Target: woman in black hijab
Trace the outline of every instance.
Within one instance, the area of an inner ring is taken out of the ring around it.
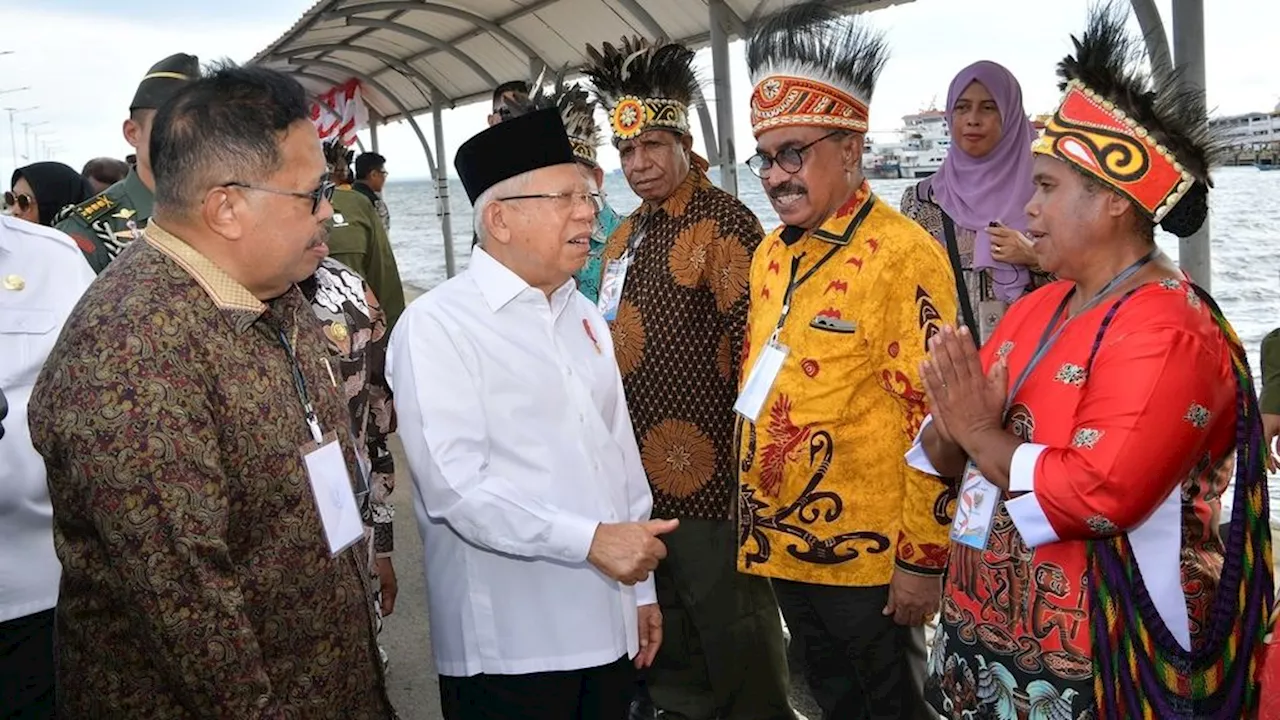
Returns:
[[[92,189],[79,173],[67,165],[56,162],[39,162],[15,170],[11,179],[12,192],[6,192],[4,198],[7,211],[22,219],[51,227],[58,212],[67,206],[80,203],[93,195]]]

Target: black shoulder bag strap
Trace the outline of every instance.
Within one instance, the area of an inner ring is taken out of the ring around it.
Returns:
[[[946,247],[954,277],[963,321],[970,331],[976,345],[981,346],[982,340],[970,300],[970,296],[964,280],[964,275],[959,254],[955,226],[953,220],[942,208],[938,206],[942,220]],[[917,185],[917,199],[922,202],[933,202],[921,196],[921,188]]]

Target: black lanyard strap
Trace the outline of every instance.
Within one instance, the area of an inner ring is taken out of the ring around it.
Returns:
[[[277,327],[278,338],[285,351],[291,366],[295,387],[304,411],[309,431],[313,439],[317,445],[322,444],[323,437],[315,410],[309,396],[304,375],[294,349],[294,345],[289,340],[282,327]],[[295,341],[297,333],[296,327],[294,333]]]
[[[784,294],[782,309],[774,333],[775,339],[784,327],[791,308],[791,304],[795,291],[811,277],[844,246],[835,245],[803,274],[797,278],[800,264],[804,257],[804,252],[792,258],[787,289]]]
[[[1108,295],[1133,276],[1146,265],[1159,255],[1158,247],[1133,263],[1118,274],[1082,305],[1078,312],[1062,321],[1065,312],[1075,294],[1075,287],[1069,291],[1058,306],[1046,327],[1031,358],[1018,376],[1006,398],[1005,407],[1006,416],[1015,396],[1020,391],[1032,372],[1044,358],[1060,338],[1071,320],[1097,305]]]

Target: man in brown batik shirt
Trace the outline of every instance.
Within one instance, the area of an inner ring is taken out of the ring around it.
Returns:
[[[737,573],[734,516],[736,497],[735,403],[748,304],[746,289],[752,254],[764,236],[760,223],[741,202],[710,183],[706,161],[692,153],[687,111],[696,87],[689,50],[673,43],[654,47],[640,39],[618,50],[606,45],[603,55],[589,49],[597,64],[585,70],[607,110],[625,176],[643,204],[614,231],[604,251],[599,307],[610,324],[634,428],[653,494],[655,517],[680,518],[680,528],[664,537],[669,554],[654,573],[664,623],[664,642],[646,679],[653,703],[665,716],[690,720],[771,720],[794,717],[788,702],[788,678],[779,611],[768,579]]]
[[[180,89],[154,117],[151,143],[156,189],[154,219],[90,289],[71,316],[35,387],[29,413],[33,444],[45,459],[54,517],[55,546],[63,568],[58,609],[57,700],[61,717],[180,720],[209,717],[332,720],[394,719],[376,647],[367,558],[349,478],[359,477],[347,403],[325,366],[330,354],[319,321],[296,284],[314,273],[327,251],[324,228],[332,190],[303,89],[294,79],[264,68],[224,66]]]

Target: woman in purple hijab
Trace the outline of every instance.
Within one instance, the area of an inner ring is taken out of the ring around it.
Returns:
[[[961,298],[962,320],[985,342],[1009,305],[1028,292],[1046,283],[1049,278],[1036,270],[1032,245],[1023,234],[1027,221],[1024,209],[1033,194],[1031,146],[1036,135],[1023,107],[1020,84],[1006,68],[994,62],[980,61],[963,69],[953,80],[948,93],[947,116],[953,143],[939,172],[907,190],[901,202],[901,211],[929,231],[948,251],[958,279],[962,278],[965,286]]]

